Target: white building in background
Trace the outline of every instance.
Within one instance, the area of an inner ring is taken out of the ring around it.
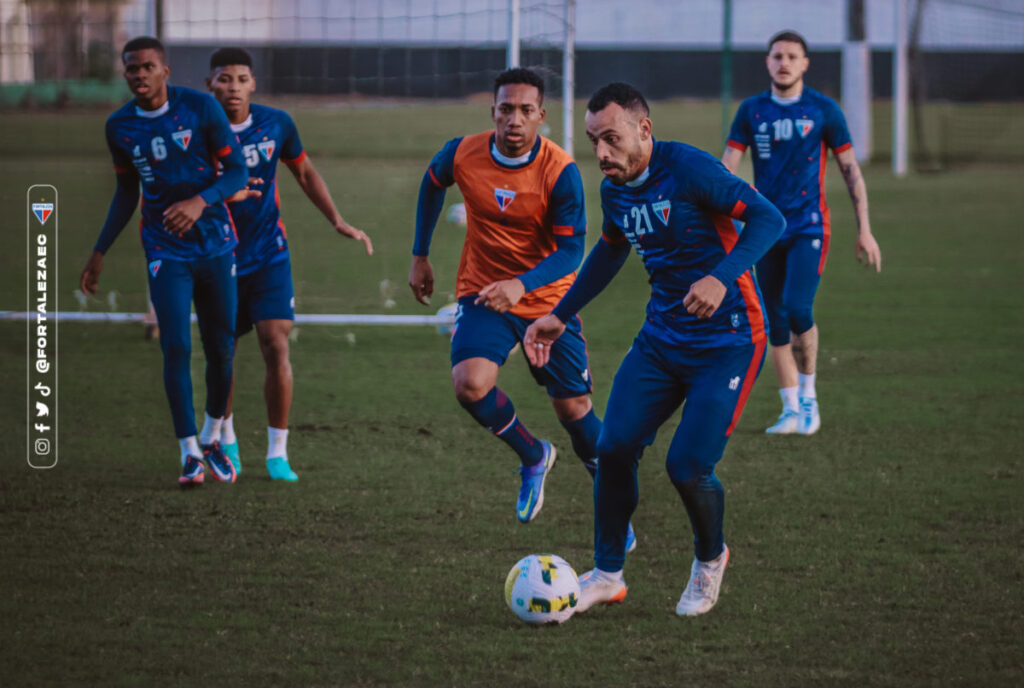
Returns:
[[[25,0],[0,0],[0,83],[30,83],[34,81],[32,49],[30,38],[29,13]]]

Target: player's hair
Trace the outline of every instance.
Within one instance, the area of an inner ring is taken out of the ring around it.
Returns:
[[[784,30],[772,36],[768,43],[768,48],[770,52],[773,45],[777,42],[781,41],[799,43],[802,47],[805,57],[808,56],[808,51],[807,44],[802,35],[792,30]]]
[[[648,117],[650,113],[649,106],[641,92],[631,85],[621,82],[612,82],[598,89],[591,97],[587,105],[587,110],[593,113],[599,112],[612,103],[617,104],[626,110],[639,114],[643,117]]]
[[[158,52],[162,60],[166,62],[166,51],[161,41],[156,38],[149,36],[141,36],[129,40],[122,49],[121,56],[123,61],[127,53],[148,49],[152,49]]]
[[[217,68],[234,65],[248,66],[252,70],[253,64],[251,55],[244,49],[237,47],[225,47],[219,49],[212,54],[210,58],[210,67],[211,71]]]
[[[496,96],[501,86],[512,84],[524,84],[533,86],[538,89],[541,103],[543,101],[545,89],[543,78],[536,72],[527,68],[513,68],[502,72],[495,78],[494,85],[494,95]]]

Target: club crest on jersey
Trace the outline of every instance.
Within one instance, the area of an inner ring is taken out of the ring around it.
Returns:
[[[516,193],[515,191],[507,189],[495,188],[494,193],[498,205],[501,212],[505,212],[515,197]]]
[[[152,278],[156,278],[157,274],[160,269],[162,264],[162,260],[156,260],[149,263],[148,268]]]
[[[187,151],[190,142],[192,137],[192,129],[184,129],[186,130],[177,131],[172,133],[172,138],[177,145],[184,151]]]
[[[667,226],[670,212],[671,202],[669,201],[660,201],[652,204],[651,206],[654,211],[657,218],[661,220],[663,224]]]
[[[44,224],[52,213],[54,208],[54,203],[41,203],[32,203],[32,211],[35,215],[40,223],[40,224]]]
[[[276,142],[273,140],[258,142],[257,148],[264,158],[266,162],[270,162],[276,147]]]
[[[806,137],[814,127],[814,121],[809,119],[800,118],[795,120],[795,124],[798,132],[802,138],[806,138]]]

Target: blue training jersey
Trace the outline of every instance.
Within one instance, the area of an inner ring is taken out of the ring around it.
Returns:
[[[161,258],[187,260],[216,257],[234,249],[237,241],[230,214],[218,189],[209,188],[217,181],[217,162],[230,156],[241,167],[241,153],[224,111],[213,97],[188,88],[168,87],[168,103],[154,111],[140,110],[133,99],[109,116],[106,125],[106,136],[116,173],[123,174],[134,169],[141,181],[142,199],[140,234],[147,260]],[[201,192],[209,204],[192,228],[180,236],[164,230],[163,212],[174,203],[191,198]]]
[[[769,90],[743,101],[732,124],[727,145],[742,152],[750,146],[754,172],[754,182],[758,190],[782,212],[787,222],[786,237],[802,234],[823,234],[827,238],[830,232],[829,210],[826,203],[824,182],[828,148],[838,155],[852,146],[845,118],[835,100],[805,86],[798,100],[788,104],[777,102]]]
[[[714,272],[739,239],[739,227],[732,218],[742,219],[748,205],[769,204],[747,183],[732,174],[712,155],[684,143],[655,141],[647,172],[629,184],[618,186],[605,179],[601,186],[601,200],[604,219],[602,240],[613,244],[627,240],[642,260],[650,277],[651,293],[644,329],[676,346],[716,347],[763,342],[766,338],[762,299],[748,268],[734,280],[724,279],[728,291],[717,311],[705,321],[687,312],[682,303],[692,283]]]
[[[254,104],[250,108],[250,115],[243,123],[230,126],[238,137],[250,177],[262,178],[264,185],[253,187],[262,191],[262,196],[231,204],[230,209],[238,233],[239,243],[236,253],[238,274],[243,275],[288,258],[288,247],[285,226],[280,215],[280,199],[276,179],[277,164],[279,160],[294,164],[301,162],[305,155],[295,124],[287,112],[270,107]]]

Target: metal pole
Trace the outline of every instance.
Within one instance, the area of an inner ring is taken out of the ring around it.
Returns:
[[[510,69],[519,66],[520,62],[520,0],[509,0],[509,23],[506,67]]]
[[[721,81],[721,139],[724,143],[728,135],[730,124],[730,115],[732,92],[732,0],[723,0],[723,23],[722,46]]]
[[[565,0],[565,37],[563,49],[563,58],[562,73],[563,77],[562,90],[563,112],[563,149],[573,156],[574,138],[574,97],[575,83],[574,70],[575,12],[576,0]]]
[[[871,91],[870,49],[866,39],[866,17],[864,0],[846,0],[846,25],[845,38],[842,46],[841,89],[842,104],[858,162],[868,162],[872,152]]]
[[[908,10],[907,0],[896,0],[894,21],[895,33],[893,64],[893,110],[892,171],[897,176],[905,176],[907,172],[907,125],[908,103],[908,63],[907,44]]]

